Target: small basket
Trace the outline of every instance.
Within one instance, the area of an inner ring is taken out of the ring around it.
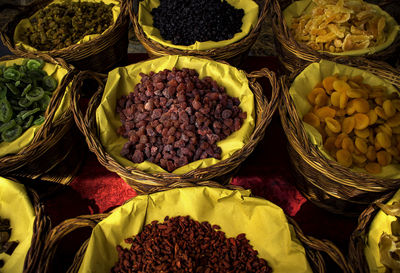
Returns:
[[[140,43],[143,45],[150,57],[155,57],[167,55],[186,55],[211,58],[215,60],[225,60],[234,65],[240,64],[246,57],[250,49],[255,42],[261,30],[262,24],[267,14],[270,0],[264,0],[264,4],[261,11],[260,9],[258,20],[254,28],[252,28],[247,36],[239,41],[220,48],[215,48],[208,50],[182,50],[165,46],[147,37],[138,21],[137,14],[135,14],[136,8],[133,4],[137,1],[129,0],[128,7],[130,19],[133,25],[136,36]]]
[[[337,59],[337,56],[317,51],[312,49],[306,45],[298,42],[295,40],[289,28],[286,24],[283,15],[282,10],[293,1],[286,1],[272,0],[271,4],[273,12],[272,24],[275,40],[275,44],[277,55],[284,66],[290,73],[305,65],[313,62],[317,62],[322,59],[331,60]],[[396,53],[400,44],[400,35],[397,35],[395,40],[390,46],[383,50],[363,57],[370,59],[379,61],[392,59],[393,57],[397,58]],[[345,61],[355,57],[350,56],[340,56]],[[379,5],[383,5],[386,3],[382,3]]]
[[[170,173],[160,173],[150,174],[131,167],[125,167],[119,163],[110,155],[106,151],[101,143],[96,122],[96,109],[100,104],[107,76],[86,71],[80,72],[77,76],[73,84],[72,101],[71,103],[76,123],[85,137],[90,150],[95,153],[100,163],[110,171],[116,173],[120,176],[133,188],[140,193],[146,192],[147,193],[157,191],[161,188],[171,188],[193,186],[197,185],[201,181],[211,180],[217,177],[222,177],[232,172],[252,153],[259,141],[263,139],[266,128],[270,122],[273,114],[277,107],[277,102],[279,89],[274,73],[265,68],[246,75],[249,80],[250,87],[255,97],[255,108],[256,119],[254,131],[250,136],[248,141],[241,149],[237,151],[228,158],[208,167],[193,170],[182,175]],[[95,78],[99,86],[97,91],[90,100],[86,115],[84,115],[80,109],[78,104],[80,93],[79,91],[84,80]],[[255,79],[266,76],[271,84],[272,95],[270,101],[265,97],[261,86]]]
[[[67,63],[71,64],[80,70],[106,71],[127,58],[128,36],[128,32],[129,20],[126,8],[126,1],[121,1],[121,11],[115,23],[102,34],[90,41],[80,44],[75,44],[62,49],[47,51],[38,51],[34,53],[40,56],[45,55],[49,55],[55,58],[63,58]],[[30,52],[20,47],[16,46],[13,39],[14,35],[14,30],[21,19],[28,18],[41,9],[47,6],[53,0],[39,0],[26,7],[11,21],[4,26],[0,32],[0,37],[4,45],[13,53],[18,56],[26,57]]]
[[[375,203],[386,203],[393,195],[396,192],[394,191],[385,195],[375,202],[371,204],[368,208],[364,210],[358,218],[358,224],[356,228],[353,232],[350,239],[349,250],[349,262],[355,270],[356,272],[363,273],[371,273],[364,253],[364,250],[367,244],[367,237],[369,229],[369,226],[377,213],[379,212],[380,208]]]
[[[305,249],[305,254],[313,272],[326,272],[325,263],[322,253],[327,254],[342,270],[342,272],[350,273],[354,272],[352,268],[348,263],[346,259],[338,248],[331,242],[327,240],[321,240],[304,234],[296,222],[291,217],[286,216],[288,222],[293,228],[296,236]],[[52,261],[57,251],[57,248],[63,238],[76,229],[90,227],[92,230],[97,224],[110,215],[110,213],[105,213],[107,214],[86,215],[66,220],[51,230],[47,238],[45,248],[42,256],[43,258],[40,262],[39,271],[44,273],[51,272],[52,266]],[[67,271],[69,273],[75,273],[79,271],[88,245],[89,239],[87,239],[82,245],[76,254],[72,264]],[[203,185],[221,187],[219,184],[209,181]],[[229,190],[231,185],[227,185]]]
[[[19,151],[15,154],[11,154],[0,157],[0,175],[5,176],[22,177],[32,179],[39,179],[62,184],[68,184],[77,172],[84,158],[85,149],[82,145],[83,141],[74,123],[72,112],[69,110],[65,111],[61,117],[54,121],[53,118],[63,96],[66,87],[71,83],[73,76],[73,70],[61,59],[54,59],[48,56],[39,56],[46,62],[59,65],[68,71],[54,92],[45,114],[45,121],[35,135],[31,143]],[[17,56],[5,56],[0,59],[2,61],[17,59]],[[35,58],[38,56],[30,54],[25,54],[26,58]]]
[[[339,165],[336,161],[328,160],[309,139],[305,131],[303,123],[299,117],[292,99],[289,93],[289,88],[294,78],[298,75],[300,70],[288,77],[285,76],[281,78],[282,95],[282,101],[279,106],[279,111],[283,128],[289,142],[288,149],[292,164],[297,174],[296,186],[305,197],[317,205],[334,213],[350,216],[358,216],[360,212],[372,202],[388,192],[392,191],[400,186],[400,179],[388,179],[376,177],[366,173],[357,173],[348,168]],[[366,59],[358,58],[347,62],[346,65],[356,67],[370,72],[386,80],[398,89],[400,89],[400,80],[399,73],[388,65],[382,62],[374,62]]]

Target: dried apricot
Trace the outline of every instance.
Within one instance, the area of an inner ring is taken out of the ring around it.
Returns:
[[[335,136],[338,134],[334,132],[327,126],[325,126],[324,129],[327,136]]]
[[[368,128],[366,128],[362,130],[354,130],[355,135],[361,138],[366,139],[369,137],[370,133]]]
[[[348,95],[347,97],[346,93],[342,92],[344,93],[341,93],[340,97],[339,104],[340,109],[342,109],[346,108],[348,101]]]
[[[367,159],[371,161],[375,161],[376,159],[376,152],[374,147],[372,146],[368,146],[367,152],[366,155]]]
[[[357,89],[350,88],[346,90],[346,95],[350,98],[361,98],[363,96],[362,92],[361,92]]]
[[[330,136],[332,137],[328,137],[325,141],[324,144],[324,148],[327,150],[329,154],[335,154],[337,149],[335,145],[336,137]]]
[[[353,162],[357,164],[358,165],[360,165],[364,163],[364,161],[365,163],[367,159],[364,155],[360,155],[352,154],[353,160]]]
[[[325,90],[322,88],[316,88],[312,90],[307,96],[309,102],[314,105],[315,104],[315,100],[317,96],[321,94],[325,94],[326,96]]]
[[[350,152],[346,150],[342,149],[336,152],[336,156],[338,163],[346,167],[350,167],[352,164],[352,156]]]
[[[309,124],[314,127],[318,127],[320,125],[320,121],[319,117],[314,114],[315,113],[310,112],[305,115],[304,114],[303,121]]]
[[[342,131],[347,134],[350,134],[354,128],[355,124],[355,118],[352,116],[344,118],[344,119],[342,123]]]
[[[378,129],[377,132],[383,132],[389,136],[390,138],[392,135],[392,131],[391,127],[390,127],[386,124],[382,124],[384,125],[379,125],[377,129]]]
[[[366,141],[367,140],[357,137],[356,136],[355,142],[355,146],[361,153],[366,154],[368,150],[368,145]]]
[[[333,106],[338,107],[340,106],[340,97],[341,93],[336,91],[332,93],[331,96],[331,102]]]
[[[340,92],[348,92],[346,91],[352,88],[347,84],[345,80],[335,80],[333,83],[333,89]]]
[[[399,152],[399,151],[396,147],[392,146],[386,149],[386,151],[394,157],[398,157],[400,153]]]
[[[338,135],[336,139],[335,144],[336,148],[338,148],[338,149],[342,147],[342,142],[344,138],[349,137],[346,134],[342,133]]]
[[[360,113],[358,113],[354,115],[355,121],[355,129],[360,130],[367,128],[367,127],[369,123],[369,119],[367,115]]]
[[[388,118],[384,110],[381,106],[376,106],[374,110],[378,117],[383,118],[381,119],[387,120]]]
[[[328,96],[324,93],[320,93],[322,94],[318,94],[315,99],[315,105],[319,106],[320,107],[325,106],[329,104],[329,100]]]
[[[336,113],[336,110],[330,107],[326,106],[325,106],[316,110],[316,114],[321,120],[325,120],[325,118],[329,117],[334,118]]]
[[[350,137],[345,137],[342,142],[342,149],[346,150],[352,153],[353,151],[354,153],[354,146],[353,142]]]
[[[395,115],[391,117],[387,120],[386,124],[391,127],[396,127],[400,126],[400,113],[396,113]]]
[[[369,120],[369,125],[371,125],[375,124],[376,120],[377,122],[378,117],[374,109],[373,111],[372,109],[367,113]]]
[[[337,80],[338,79],[334,76],[329,76],[325,78],[324,78],[322,82],[323,86],[327,92],[332,90],[334,89],[333,86],[333,82]]]
[[[339,133],[341,130],[341,124],[335,119],[330,117],[326,117],[328,118],[325,118],[326,126],[334,133]]]
[[[370,109],[370,108],[369,104],[367,100],[363,98],[353,99],[354,106],[356,110],[356,112],[361,113],[368,113]]]
[[[395,107],[393,105],[391,100],[386,100],[384,101],[382,106],[385,113],[388,118],[389,118],[395,115],[396,111]]]
[[[381,172],[381,166],[377,163],[372,162],[367,164],[366,163],[365,170],[368,172],[372,174],[377,174]]]
[[[382,166],[385,166],[390,164],[392,160],[392,155],[385,151],[380,151],[378,152],[377,153],[377,159],[378,163]]]
[[[351,100],[347,103],[346,108],[346,113],[349,115],[351,115],[355,113],[356,111],[355,101],[353,100]]]
[[[381,147],[385,148],[389,148],[391,145],[391,140],[390,136],[383,132],[378,132],[376,136],[376,140],[379,144]]]

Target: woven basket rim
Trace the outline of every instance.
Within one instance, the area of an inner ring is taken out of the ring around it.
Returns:
[[[283,17],[283,14],[279,0],[271,0],[273,4],[271,4],[273,11],[272,22],[272,26],[275,37],[276,44],[281,47],[288,51],[292,54],[297,58],[303,61],[308,62],[315,62],[321,59],[327,59],[329,60],[334,59],[338,56],[323,52],[317,51],[312,49],[306,45],[295,40],[292,34]],[[348,59],[354,58],[363,57],[371,59],[381,60],[386,58],[393,54],[397,49],[400,44],[400,33],[398,33],[393,43],[386,48],[380,51],[370,54],[359,56],[340,56],[341,58]],[[288,67],[290,67],[290,63]]]
[[[304,128],[303,123],[298,116],[294,104],[288,91],[293,79],[302,71],[305,66],[290,75],[281,77],[282,98],[282,102],[279,107],[279,111],[283,127],[289,142],[292,147],[309,166],[331,180],[337,183],[339,187],[345,186],[367,192],[382,192],[395,189],[400,185],[400,179],[393,179],[381,178],[365,173],[356,172],[340,165],[335,161],[329,160],[320,152],[316,146],[311,144]],[[387,80],[399,90],[400,88],[400,74],[395,74],[396,70],[383,63],[369,60],[362,58],[358,58],[344,64],[355,67],[360,68],[383,78]],[[320,190],[324,188],[323,185],[319,185]],[[338,194],[330,193],[336,197]]]
[[[10,51],[17,55],[34,54],[40,56],[44,55],[57,56],[66,59],[78,60],[83,59],[93,52],[99,52],[108,46],[109,42],[114,43],[113,40],[117,39],[119,34],[129,22],[127,7],[127,1],[123,0],[115,0],[120,2],[120,13],[115,22],[106,30],[103,33],[89,41],[79,44],[74,44],[64,48],[47,51],[43,51],[39,50],[34,52],[29,51],[21,47],[15,45],[13,38],[10,34],[10,32],[14,33],[17,22],[26,17],[18,16],[4,26],[0,31],[0,37],[2,40],[4,45],[6,45]],[[27,6],[22,14],[28,13],[25,11],[34,9],[34,11],[28,12],[32,14],[38,10],[50,4],[53,0],[39,0],[34,2],[29,6]],[[16,25],[12,27],[13,23]],[[77,55],[73,56],[70,55]]]
[[[139,41],[145,48],[150,55],[187,55],[208,56],[223,59],[228,59],[238,55],[247,51],[254,43],[261,30],[261,26],[268,12],[271,0],[264,0],[264,4],[259,14],[258,19],[256,24],[245,37],[238,41],[220,48],[214,48],[206,50],[183,50],[166,46],[163,45],[147,37],[139,23],[134,10],[134,0],[128,0],[128,8],[130,20],[132,22],[136,36]]]
[[[325,272],[325,266],[324,257],[320,254],[323,252],[327,254],[345,273],[352,273],[354,272],[352,267],[339,249],[330,240],[321,240],[304,234],[300,227],[294,219],[285,214],[288,224],[292,226],[297,238],[301,243],[305,249],[305,255],[313,271],[321,273]],[[47,237],[42,257],[38,268],[42,273],[50,272],[51,264],[57,249],[59,242],[69,233],[79,228],[88,227],[92,229],[100,222],[111,214],[112,212],[107,213],[90,215],[84,215],[65,220],[57,226],[53,228]],[[83,243],[75,255],[74,260],[67,272],[70,273],[74,273],[78,272],[81,265],[88,245],[89,239],[86,239]],[[210,186],[212,187],[215,185],[219,187],[224,187],[212,181],[207,181],[214,185]],[[238,186],[228,185],[225,187],[230,188],[237,189]]]
[[[90,150],[95,153],[100,163],[112,172],[117,172],[119,175],[127,180],[136,180],[136,183],[132,182],[128,182],[136,191],[144,191],[139,186],[151,188],[168,186],[169,187],[193,186],[193,183],[202,180],[211,180],[213,177],[225,174],[236,168],[254,149],[256,145],[263,137],[267,126],[270,122],[273,114],[277,107],[277,101],[279,93],[279,89],[276,81],[275,74],[267,69],[263,69],[246,75],[251,78],[249,82],[250,88],[255,96],[255,100],[256,124],[253,132],[245,146],[228,158],[206,168],[196,169],[189,172],[183,175],[179,175],[170,173],[161,173],[151,174],[137,170],[132,167],[124,167],[111,157],[103,148],[95,129],[96,125],[93,121],[93,116],[101,95],[106,77],[105,75],[86,72],[79,73],[73,85],[73,102],[71,103],[76,123],[81,131],[85,136]],[[89,106],[85,118],[77,106],[76,97],[78,86],[82,80],[90,77],[97,77],[98,82],[101,87],[93,96],[89,103]],[[262,88],[254,79],[260,77],[267,77],[271,84],[272,96],[269,101],[262,93]],[[214,175],[209,176],[212,172]]]
[[[70,82],[74,73],[72,67],[68,65],[61,59],[44,55],[39,57],[43,59],[46,62],[57,65],[67,70],[67,74],[63,78],[57,88],[54,92],[50,103],[45,113],[45,121],[35,135],[31,143],[14,154],[10,154],[0,157],[0,172],[5,175],[9,174],[18,169],[20,169],[39,158],[42,154],[53,146],[69,129],[72,125],[73,121],[73,116],[71,110],[67,109],[57,120],[53,121],[53,118],[60,103],[66,87]],[[37,55],[30,54],[26,54],[25,57],[10,55],[5,56],[0,58],[0,61],[11,60],[22,58],[37,58]]]

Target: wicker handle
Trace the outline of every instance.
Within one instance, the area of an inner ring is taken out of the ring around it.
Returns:
[[[39,263],[38,269],[36,272],[46,273],[51,271],[51,262],[56,252],[58,246],[61,240],[67,235],[76,229],[88,227],[93,229],[100,221],[110,214],[97,214],[95,215],[89,215],[81,216],[76,218],[68,219],[61,223],[53,229],[51,231],[47,237],[45,245],[43,250],[40,254],[42,258]],[[84,244],[81,248],[86,245],[88,244]],[[78,253],[82,253],[80,250]]]
[[[369,228],[368,227],[371,222],[376,214],[380,210],[375,203],[385,203],[390,200],[396,191],[392,191],[374,202],[366,209],[362,212],[358,219],[358,224],[356,228],[353,232],[350,238],[349,251],[349,262],[357,272],[362,273],[370,273],[369,267],[364,254],[364,250],[366,245],[366,237],[368,233]]]
[[[287,217],[288,221],[294,228],[297,237],[302,243],[305,247],[308,257],[314,272],[325,273],[325,264],[322,256],[320,252],[324,252],[341,268],[344,273],[354,273],[353,269],[343,255],[339,249],[331,242],[327,240],[320,240],[313,237],[304,235],[297,223],[291,218]]]

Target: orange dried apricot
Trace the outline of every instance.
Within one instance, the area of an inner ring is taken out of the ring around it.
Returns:
[[[357,137],[356,136],[355,142],[355,146],[361,153],[366,154],[368,150],[368,145],[366,141],[367,140]]]
[[[367,159],[371,161],[375,161],[376,159],[376,152],[374,147],[372,146],[368,146],[367,152],[366,155]]]
[[[365,170],[368,172],[372,174],[377,174],[381,172],[381,166],[377,163],[371,162],[367,164],[366,163]]]
[[[346,150],[352,153],[353,151],[354,153],[354,146],[353,142],[350,137],[345,137],[342,142],[342,149]]]
[[[315,105],[319,106],[320,107],[328,105],[329,101],[329,100],[328,96],[324,93],[320,93],[322,94],[318,94],[315,99]]]
[[[374,110],[378,117],[383,118],[381,119],[387,120],[388,118],[384,110],[381,106],[376,106]]]
[[[344,119],[342,123],[342,131],[347,134],[350,134],[354,128],[355,124],[355,118],[352,116],[344,118]]]
[[[372,109],[367,113],[369,120],[369,125],[371,125],[375,124],[376,120],[377,122],[378,117],[374,109],[373,111]]]
[[[339,133],[341,130],[341,124],[335,119],[330,117],[326,117],[325,120],[327,128],[329,128],[331,132],[335,133]]]
[[[321,120],[325,120],[325,118],[329,117],[334,118],[336,113],[336,110],[330,107],[326,106],[325,106],[316,110],[316,114]]]
[[[338,149],[342,147],[342,142],[344,138],[349,137],[346,134],[342,133],[338,135],[336,139],[335,144],[336,148],[338,148]]]
[[[361,92],[357,89],[349,88],[351,89],[346,90],[346,95],[350,98],[361,98],[363,96],[362,92]]]
[[[332,93],[331,96],[331,102],[333,106],[338,107],[340,106],[340,99],[341,93],[336,91]]]
[[[332,85],[334,90],[341,92],[345,92],[350,89],[352,88],[347,84],[345,80],[335,80]]]
[[[352,164],[352,156],[350,152],[346,150],[342,149],[336,152],[336,156],[338,163],[346,167],[350,167]]]
[[[379,143],[380,147],[387,148],[389,148],[391,145],[391,139],[389,135],[383,132],[378,132],[376,136],[376,141]]]
[[[396,111],[395,107],[393,105],[391,100],[386,100],[384,101],[382,106],[385,113],[388,118],[389,118],[395,115]]]
[[[333,82],[337,80],[338,79],[334,76],[329,76],[325,78],[324,78],[322,82],[323,87],[324,87],[327,92],[332,90],[334,89],[333,86]]]
[[[355,129],[360,130],[367,128],[367,127],[369,123],[369,119],[367,115],[360,113],[358,113],[354,115],[355,121]]]
[[[313,105],[315,104],[315,100],[317,96],[321,94],[325,94],[326,96],[325,90],[322,88],[314,88],[307,96],[309,102]]]
[[[363,98],[353,99],[354,106],[356,110],[356,112],[361,113],[368,113],[370,109],[370,108],[369,104],[367,100]]]
[[[396,113],[396,114],[387,120],[386,124],[391,127],[396,127],[400,126],[400,113]]]
[[[366,139],[369,137],[370,133],[369,129],[367,128],[366,128],[362,130],[354,130],[355,135],[361,138]]]
[[[378,152],[377,153],[377,159],[378,163],[382,166],[385,166],[390,164],[392,160],[392,155],[385,151],[380,151]]]

